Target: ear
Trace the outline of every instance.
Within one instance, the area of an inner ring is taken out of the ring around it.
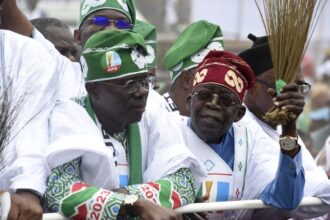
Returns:
[[[79,43],[77,44],[82,45],[81,42],[81,31],[79,29],[75,29],[74,32],[74,39]]]
[[[245,114],[246,110],[246,107],[242,105],[239,107],[239,109],[238,113],[235,119],[234,118],[234,122],[237,122],[242,119]]]
[[[186,90],[190,90],[192,86],[193,82],[193,78],[189,72],[185,70],[183,70],[180,75],[180,79],[182,83],[181,83],[183,88]]]
[[[85,85],[85,87],[87,91],[89,96],[93,99],[98,99],[98,95],[97,88],[96,84],[93,82],[86,82]]]
[[[187,112],[189,112],[190,114],[191,104],[192,94],[188,94],[187,98],[186,99],[186,105],[185,105]]]

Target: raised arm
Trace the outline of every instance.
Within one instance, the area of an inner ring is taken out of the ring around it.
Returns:
[[[30,37],[32,34],[33,27],[31,23],[28,19],[19,8],[17,4],[16,0],[3,0],[3,7],[1,15],[1,29],[5,29],[10,30],[19,34]]]

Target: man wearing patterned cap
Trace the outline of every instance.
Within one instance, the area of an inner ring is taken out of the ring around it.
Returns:
[[[329,205],[330,201],[329,195],[330,187],[330,183],[326,175],[321,169],[317,167],[312,156],[297,133],[295,120],[282,127],[269,121],[265,121],[263,117],[268,110],[274,105],[273,100],[273,93],[267,91],[275,88],[275,75],[267,36],[257,37],[249,33],[248,38],[253,41],[252,47],[240,53],[239,56],[249,64],[254,71],[256,78],[256,83],[251,89],[247,90],[244,100],[246,107],[246,113],[242,120],[244,123],[253,123],[262,128],[260,134],[267,138],[276,151],[273,155],[281,155],[280,148],[275,147],[280,142],[295,143],[290,145],[294,148],[297,142],[301,148],[301,152],[303,159],[302,163],[305,171],[305,183],[304,196],[318,196]],[[309,91],[310,85],[306,83],[301,73],[297,72],[295,82],[291,83],[284,87],[282,97],[286,96],[288,97],[282,100],[278,97],[280,106],[287,101],[287,110],[294,112],[298,116],[302,113],[304,105],[304,94]],[[310,209],[305,208],[300,212],[296,212],[297,217],[308,218],[318,213],[322,214],[326,212],[322,206],[318,206]],[[258,211],[261,216],[265,217],[265,212]],[[284,131],[288,134],[283,135]],[[271,215],[271,212],[266,213]]]
[[[141,36],[132,32],[116,30],[106,30],[94,34],[86,43],[82,56],[85,61],[86,87],[88,94],[85,104],[86,110],[97,125],[99,134],[107,147],[95,144],[86,146],[83,140],[75,139],[75,145],[64,146],[61,142],[61,136],[55,133],[65,130],[63,124],[50,123],[54,132],[53,136],[60,136],[53,143],[46,159],[50,167],[54,168],[48,180],[48,189],[45,196],[48,208],[53,211],[59,210],[63,215],[72,218],[86,219],[94,215],[106,219],[116,219],[118,215],[138,216],[144,219],[155,219],[160,215],[166,219],[179,218],[176,214],[157,205],[172,209],[195,201],[195,187],[200,185],[203,173],[197,160],[182,143],[176,127],[170,128],[167,119],[158,112],[145,111],[146,102],[149,88],[148,73],[146,66],[145,57],[147,51],[145,43]],[[75,115],[70,116],[69,111],[63,111],[52,118],[65,118],[70,122]],[[119,193],[109,191],[121,187]],[[61,192],[57,185],[63,185]],[[70,134],[72,130],[81,128],[70,128]],[[99,152],[99,156],[95,156],[95,152]],[[128,197],[124,194],[133,194]],[[99,196],[102,202],[98,201]]]
[[[177,112],[188,117],[189,113],[186,106],[186,99],[191,90],[195,72],[196,66],[202,61],[209,51],[214,50],[223,51],[223,39],[221,30],[219,26],[203,20],[191,24],[182,32],[165,55],[164,62],[166,69],[170,71],[172,81],[172,85],[168,93],[163,94],[166,104],[166,109],[171,112]]]
[[[301,155],[299,146],[291,151],[282,150],[281,157],[274,157],[275,147],[280,148],[279,144],[275,146],[271,145],[268,139],[261,135],[261,129],[252,123],[243,123],[239,120],[244,116],[245,110],[242,102],[246,90],[254,86],[254,73],[247,63],[237,56],[225,51],[211,51],[197,67],[197,72],[195,76],[192,91],[188,98],[188,102],[190,106],[190,117],[180,121],[182,131],[187,145],[200,160],[204,164],[208,177],[199,193],[200,196],[208,196],[210,201],[224,201],[233,200],[260,199],[266,204],[279,208],[293,210],[298,206],[303,196],[304,182],[304,171],[301,165]],[[252,212],[238,212],[217,214],[216,219],[230,216],[239,219],[248,219]],[[295,168],[290,168],[294,164]]]

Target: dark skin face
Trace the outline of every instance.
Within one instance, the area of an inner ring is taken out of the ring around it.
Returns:
[[[104,9],[93,12],[89,15],[83,22],[79,30],[75,30],[74,32],[74,36],[77,42],[83,47],[90,36],[95,33],[104,30],[111,29],[115,29],[117,28],[111,25],[106,27],[102,26],[94,25],[89,19],[96,15],[109,17],[107,18],[114,20],[120,20],[120,19],[124,20],[129,21],[128,17],[124,14],[116,10],[110,9]]]
[[[89,94],[93,108],[98,118],[101,123],[105,128],[110,135],[122,131],[128,124],[140,121],[145,108],[148,94],[148,90],[140,85],[138,89],[135,93],[131,94],[127,93],[125,88],[115,86],[107,84],[107,82],[118,85],[123,85],[129,80],[138,80],[147,78],[147,73],[119,79],[106,81],[102,82],[98,82],[86,83],[86,88]]]
[[[199,92],[211,91],[213,94],[212,98],[208,100],[202,100],[196,95],[190,95],[188,98],[188,102],[190,105],[190,115],[193,129],[200,138],[207,143],[218,143],[231,126],[235,122],[239,121],[245,114],[245,107],[241,105],[239,99],[233,92],[226,88],[222,86],[214,84],[205,84],[201,85],[194,89],[193,94]],[[228,101],[236,104],[231,104],[224,107]]]

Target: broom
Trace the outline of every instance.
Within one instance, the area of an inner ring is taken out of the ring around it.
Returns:
[[[274,69],[276,81],[276,90],[277,94],[280,94],[282,88],[288,83],[293,82],[299,69],[300,64],[318,20],[327,0],[255,0],[258,9],[260,14],[267,34]],[[296,119],[296,115],[292,112],[290,112],[277,108],[273,106],[264,116],[265,120],[284,125],[291,121]]]

